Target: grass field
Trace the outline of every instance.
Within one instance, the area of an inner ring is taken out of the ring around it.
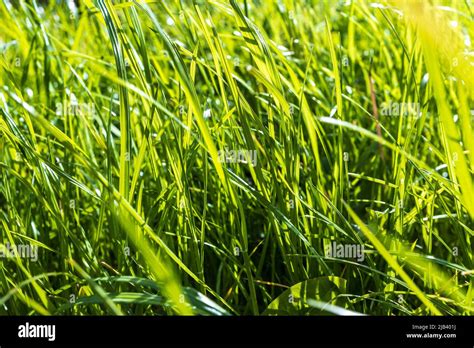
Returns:
[[[444,315],[474,315],[474,102],[473,2],[466,0],[438,1],[214,0],[122,1],[96,0],[47,2],[2,0],[0,4],[0,315],[285,315],[289,314]]]

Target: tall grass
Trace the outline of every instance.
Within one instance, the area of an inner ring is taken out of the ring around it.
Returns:
[[[468,1],[330,1],[295,0],[123,1],[99,0],[45,2],[2,0],[0,6],[0,248],[5,252],[23,245],[38,249],[38,259],[19,254],[0,258],[0,314],[226,315],[356,313],[375,315],[472,315],[474,311],[474,192],[473,125],[474,76],[472,7]],[[327,253],[333,243],[362,247],[364,260]]]

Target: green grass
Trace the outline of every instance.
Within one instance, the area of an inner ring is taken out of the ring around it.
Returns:
[[[0,7],[0,251],[17,246],[38,247],[37,260],[21,255],[0,258],[0,314],[7,315],[256,315],[311,314],[424,315],[474,315],[474,130],[473,9],[469,1],[318,1],[314,0],[106,1],[54,2],[1,1]],[[363,246],[364,260],[327,254],[331,244]]]

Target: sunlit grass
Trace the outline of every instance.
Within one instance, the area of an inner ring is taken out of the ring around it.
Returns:
[[[38,261],[24,255],[0,258],[0,314],[228,315],[263,314],[473,315],[474,290],[474,192],[473,171],[474,71],[472,9],[467,1],[237,1],[81,1],[77,8],[72,1],[1,1],[0,7],[0,250],[22,245],[37,247]],[[362,262],[349,255],[339,257],[325,253],[331,243],[361,246],[365,252]]]

